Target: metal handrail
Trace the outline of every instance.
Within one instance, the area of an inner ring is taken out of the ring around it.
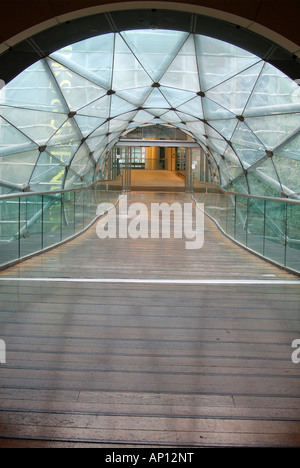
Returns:
[[[23,198],[33,196],[41,196],[43,195],[48,196],[61,194],[65,193],[76,192],[87,190],[92,188],[99,184],[106,184],[112,182],[116,182],[119,178],[123,178],[121,173],[116,179],[112,179],[102,180],[95,182],[87,187],[83,187],[70,189],[66,189],[44,192],[22,192],[14,194],[0,196],[0,201],[5,200]],[[292,199],[291,198],[269,197],[253,195],[234,192],[230,192],[225,190],[218,185],[214,183],[208,182],[199,182],[207,187],[211,186],[218,189],[223,193],[229,195],[251,199],[254,199],[270,201],[293,204],[300,204],[300,200]],[[197,192],[195,189],[194,191],[196,194]]]
[[[84,191],[93,188],[97,185],[100,185],[101,183],[106,184],[108,183],[117,181],[117,179],[122,177],[122,174],[115,179],[112,179],[102,180],[95,182],[89,186],[77,188],[69,189],[64,189],[52,191],[44,192],[22,192],[14,194],[0,196],[0,201],[5,200],[23,198],[27,197],[40,196],[52,196],[65,193]]]
[[[241,197],[249,199],[255,199],[262,200],[279,202],[284,203],[296,204],[300,204],[300,200],[293,199],[289,198],[279,197],[269,197],[253,195],[234,192],[230,192],[225,190],[216,184],[214,183],[199,182],[201,183],[212,187],[217,188],[223,193],[227,195],[233,195],[231,196]],[[198,191],[194,190],[195,194],[196,193]]]

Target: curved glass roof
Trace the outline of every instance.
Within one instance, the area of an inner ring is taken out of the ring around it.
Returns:
[[[177,31],[153,30],[138,30],[101,35],[67,46],[34,64],[0,90],[0,186],[3,193],[22,190],[34,190],[43,191],[85,185],[103,177],[103,169],[108,153],[122,135],[135,128],[144,125],[171,125],[185,131],[202,146],[210,163],[212,180],[227,190],[258,195],[299,197],[300,193],[300,101],[299,85],[268,63],[254,55],[231,44],[206,36]]]

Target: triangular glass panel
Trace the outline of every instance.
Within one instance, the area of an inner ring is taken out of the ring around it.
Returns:
[[[236,143],[232,143],[234,149],[237,154],[242,162],[243,162],[244,167],[247,168],[251,166],[261,159],[266,156],[266,155],[265,151],[259,149],[248,146],[243,146]]]
[[[129,122],[115,119],[112,119],[109,123],[109,132],[111,133],[119,131],[122,133],[126,128]]]
[[[84,182],[79,175],[75,173],[72,169],[69,169],[67,174],[66,176],[65,183],[64,185],[65,189],[72,188],[79,188],[85,186],[85,184]]]
[[[215,86],[236,74],[239,73],[260,60],[257,56],[232,44],[211,37],[200,35],[195,35],[196,50],[198,59],[201,85],[203,91],[205,91],[214,86]]]
[[[273,159],[274,158],[268,158],[268,157],[261,161],[260,165],[256,165],[254,169],[248,169],[252,174],[253,170],[257,177],[258,177],[268,185],[274,186],[274,183],[281,187],[280,184],[277,173],[274,166]],[[263,176],[265,175],[266,177]]]
[[[300,128],[300,114],[280,114],[276,115],[272,115],[259,117],[248,118],[244,119],[246,123],[261,142],[265,145],[267,149],[272,150],[278,146],[287,138]]]
[[[94,153],[94,158],[98,166],[100,163],[100,162],[103,158],[103,153],[105,150],[107,142],[107,139],[104,140],[106,141],[96,149]]]
[[[121,98],[116,95],[112,95],[111,97],[110,112],[110,117],[112,117],[126,113],[135,109],[136,109],[136,106]]]
[[[83,143],[80,147],[73,159],[71,165],[71,169],[77,173],[78,174],[83,175],[87,166],[87,165],[90,160],[90,151],[87,145]]]
[[[89,137],[87,141],[92,137],[93,138],[98,136],[105,135],[109,130],[109,124],[110,123],[106,122],[96,129]]]
[[[266,63],[254,89],[251,97],[244,112],[244,116],[253,116],[268,115],[276,113],[285,113],[300,112],[300,88],[298,84],[280,71],[270,64]]]
[[[213,159],[215,162],[215,164],[219,164],[222,159],[221,155],[210,145],[209,148],[209,150],[213,157]],[[212,158],[211,159],[212,161]]]
[[[108,135],[108,144],[111,145],[113,141],[114,142],[120,137],[121,133],[119,132],[115,132]]]
[[[123,134],[126,135],[128,134],[128,131],[136,129],[138,126],[139,128],[141,124],[140,122],[136,122],[134,121],[130,123],[127,128],[125,133]],[[154,118],[154,116],[151,117]]]
[[[114,117],[114,120],[118,120],[125,121],[129,122],[130,121],[134,118],[137,113],[137,112],[136,108],[135,110],[125,113],[124,113],[119,116]]]
[[[281,196],[281,192],[282,190],[279,183],[277,188],[274,186],[268,185],[260,175],[259,173],[249,171],[247,175],[247,179],[249,186],[250,190],[250,194],[257,196],[270,197],[279,197]]]
[[[234,133],[231,138],[232,143],[236,143],[243,146],[248,146],[253,147],[260,151],[264,151],[266,149],[262,143],[261,142],[244,122],[239,122]]]
[[[167,112],[167,109],[147,108],[147,112],[148,112],[157,118],[161,117],[161,116]],[[156,123],[160,123],[158,122],[160,121],[156,122]]]
[[[20,132],[13,126],[11,124],[0,117],[0,156],[3,155],[13,154],[15,153],[27,151],[33,149],[37,149],[37,145]]]
[[[106,119],[95,117],[77,115],[74,117],[78,125],[83,136],[86,137],[99,127],[104,123]]]
[[[230,119],[235,118],[236,115],[210,99],[206,97],[202,99],[204,117],[207,121],[208,120]]]
[[[208,124],[205,126],[206,130],[206,134],[207,134],[209,138],[219,139],[224,141],[224,138],[222,134],[221,134],[216,130],[209,125]],[[225,143],[227,144],[226,140]]]
[[[185,103],[195,97],[195,93],[189,91],[172,88],[164,87],[166,86],[161,86],[160,89],[161,92],[169,103],[170,107],[176,108],[181,105]]]
[[[86,141],[86,143],[88,146],[91,152],[95,152],[98,151],[99,147],[102,146],[102,143],[105,138],[106,140],[106,132],[105,134],[90,138]]]
[[[78,111],[78,115],[83,115],[95,117],[99,117],[103,119],[107,119],[110,115],[110,96],[107,95],[103,97],[82,108]]]
[[[275,154],[272,159],[277,171],[281,184],[284,186],[283,191],[286,186],[290,190],[294,191],[296,193],[300,193],[300,187],[299,183],[300,177],[300,160],[292,160]]]
[[[206,131],[205,132],[205,127],[202,121],[195,121],[193,122],[187,122],[186,124],[186,128],[191,132],[196,135],[200,134],[201,135],[205,135]]]
[[[181,122],[181,118],[177,115],[177,113],[173,111],[170,111],[162,115],[160,119],[168,123],[174,123]]]
[[[66,47],[51,55],[50,57],[78,73],[82,76],[108,89],[111,89],[111,78],[113,58],[114,42],[114,33],[109,33],[84,40]]]
[[[50,155],[54,157],[59,161],[66,165],[68,165],[70,161],[78,149],[81,143],[81,141],[74,141],[64,145],[60,144],[56,146],[47,146],[47,151]]]
[[[241,166],[233,161],[229,159],[225,159],[220,162],[219,167],[222,177],[224,178],[225,173],[226,174],[225,178],[227,181],[227,177],[232,180],[233,180],[237,177],[244,175],[244,172]]]
[[[54,79],[44,60],[41,60],[25,70],[4,87],[0,92],[0,104],[10,106],[51,112],[68,113],[68,109],[62,96],[59,91]]]
[[[142,106],[145,100],[150,93],[152,89],[148,86],[149,87],[136,88],[128,90],[120,90],[117,92],[117,96],[118,96],[133,104],[137,107],[138,107]]]
[[[206,92],[206,96],[237,115],[242,114],[263,66],[262,61],[237,75]]]
[[[235,117],[234,119],[216,120],[208,121],[208,122],[216,131],[222,135],[225,139],[230,140],[235,129],[237,125],[237,121]]]
[[[182,122],[187,122],[196,120],[194,119],[196,118],[192,115],[189,115],[189,114],[177,111],[176,112],[176,113],[180,118]]]
[[[76,111],[90,103],[100,98],[106,94],[107,90],[100,87],[88,80],[82,77],[73,71],[54,61],[49,59],[49,64],[54,74],[70,110],[72,111]]]
[[[230,181],[230,176],[227,169],[227,163],[222,159],[219,164],[219,166],[220,182],[222,187],[225,188]]]
[[[64,179],[65,171],[65,166],[61,165],[56,159],[50,156],[46,151],[41,154],[31,178],[30,183],[31,189],[36,190],[43,191],[56,190],[61,188]]]
[[[165,30],[136,30],[134,31],[128,31],[121,33],[122,36],[145,69],[154,81],[157,82],[168,67],[182,46],[188,35],[188,33],[179,31]]]
[[[76,124],[75,123],[72,118],[66,121],[59,129],[55,134],[46,144],[52,146],[62,144],[66,144],[79,141],[82,139],[82,135],[79,131]]]
[[[249,186],[245,175],[243,174],[241,174],[241,175],[234,180],[233,179],[232,186],[232,191],[239,193],[245,194],[249,194]]]
[[[38,145],[44,145],[63,124],[68,119],[67,115],[56,113],[37,111],[26,109],[11,108],[5,107],[0,107],[0,115],[6,119],[31,139]]]
[[[117,33],[115,41],[115,47],[113,71],[113,76],[112,89],[116,91],[121,90],[151,86],[153,82],[138,61],[120,35]]]
[[[150,114],[147,112],[143,110],[142,110],[138,112],[133,119],[135,121],[133,122],[143,123],[147,123],[151,121],[155,118],[154,115]]]
[[[199,77],[195,50],[194,39],[191,34],[161,79],[159,84],[180,89],[198,92],[200,89]]]
[[[292,138],[288,139],[288,141],[280,146],[280,147],[276,149],[275,154],[288,158],[293,159],[300,161],[300,132],[299,132]]]
[[[143,107],[148,108],[163,108],[168,109],[170,106],[160,91],[156,88],[154,88],[150,95],[146,100],[143,105]]]
[[[229,161],[237,166],[241,167],[241,162],[239,158],[230,145],[228,145],[223,155],[227,161]]]
[[[182,105],[178,106],[177,110],[186,114],[191,115],[195,118],[203,119],[203,116],[202,99],[198,96],[193,99],[189,101]]]
[[[15,154],[11,154],[7,156],[0,157],[0,179],[11,183],[24,185],[28,185],[31,176],[40,153],[37,149],[36,150]]]
[[[208,139],[208,143],[210,147],[212,145],[213,147],[218,153],[223,155],[228,145],[228,143],[222,139],[218,139],[209,137]]]

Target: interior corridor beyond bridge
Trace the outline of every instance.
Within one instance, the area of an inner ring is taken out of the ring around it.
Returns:
[[[300,446],[299,366],[292,361],[292,342],[299,334],[299,315],[300,301],[299,278],[262,260],[236,245],[221,233],[211,220],[205,216],[204,246],[198,250],[185,250],[185,239],[99,239],[96,234],[97,224],[71,242],[2,272],[0,276],[0,315],[2,336],[7,345],[7,364],[2,370],[0,397],[2,447],[67,447],[146,446]],[[148,193],[128,193],[128,203],[144,203],[150,209],[151,203],[190,203],[192,196],[182,193]]]

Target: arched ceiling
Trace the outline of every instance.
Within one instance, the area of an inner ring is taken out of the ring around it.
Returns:
[[[74,1],[64,0],[11,0],[2,2],[0,21],[1,30],[0,43],[0,79],[7,83],[23,70],[38,60],[71,43],[102,34],[127,30],[155,28],[177,30],[206,35],[234,44],[264,59],[294,79],[300,78],[300,46],[297,19],[300,13],[300,4],[298,0],[181,0],[181,2],[165,1],[133,1],[79,0]]]
[[[3,191],[10,189],[44,190],[92,183],[95,177],[99,177],[108,152],[124,132],[145,124],[172,125],[187,132],[203,147],[211,164],[213,180],[228,190],[273,196],[299,197],[300,153],[299,147],[300,131],[300,111],[299,86],[292,80],[272,65],[254,54],[228,43],[203,35],[171,30],[147,29],[100,35],[65,47],[36,62],[4,87],[0,95],[0,177]]]
[[[46,29],[86,16],[111,11],[139,9],[143,8],[148,9],[152,8],[195,13],[209,17],[221,19],[257,33],[273,41],[293,53],[299,53],[300,49],[298,24],[297,19],[300,14],[300,6],[298,0],[195,0],[166,1],[110,0],[25,0],[12,0],[2,2],[0,22],[1,38],[0,43],[3,51],[6,47],[11,47],[23,40]]]

